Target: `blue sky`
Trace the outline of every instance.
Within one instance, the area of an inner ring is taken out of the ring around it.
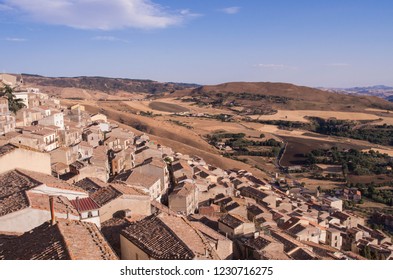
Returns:
[[[31,73],[49,76],[75,76],[84,75],[150,79],[162,81],[193,82],[203,84],[213,84],[232,81],[259,81],[286,82],[310,86],[344,87],[383,84],[393,86],[393,1],[385,0],[188,0],[0,0],[0,30],[1,72]]]

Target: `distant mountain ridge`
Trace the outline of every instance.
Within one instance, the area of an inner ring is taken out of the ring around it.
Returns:
[[[23,79],[25,84],[28,84],[38,86],[48,86],[62,88],[78,88],[87,90],[100,91],[105,93],[112,94],[121,91],[132,93],[136,93],[159,94],[179,90],[198,87],[199,85],[195,84],[179,83],[175,83],[171,82],[163,83],[151,80],[136,79],[118,78],[99,77],[95,76],[90,77],[86,76],[70,77],[47,77],[29,74],[22,74]]]
[[[364,95],[375,96],[386,99],[387,100],[392,101],[393,97],[393,87],[382,85],[378,85],[374,86],[364,87],[340,88],[318,88],[327,91],[346,94],[359,95]]]

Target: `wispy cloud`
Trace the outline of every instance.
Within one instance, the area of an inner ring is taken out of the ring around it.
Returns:
[[[60,25],[81,29],[88,29],[109,30],[127,28],[152,29],[165,28],[180,24],[190,17],[192,13],[186,10],[176,12],[168,10],[162,6],[148,0],[49,0],[5,0],[5,5],[23,13],[28,15],[32,20],[49,24]]]
[[[0,11],[8,11],[13,9],[9,6],[4,4],[3,4],[0,3]]]
[[[24,42],[28,40],[24,38],[23,38],[7,37],[9,38],[5,38],[4,40],[11,42]]]
[[[96,36],[91,39],[97,41],[101,41],[118,42],[125,42],[125,43],[129,41],[122,39],[112,36]]]
[[[327,65],[327,66],[332,67],[347,67],[351,65],[347,63],[330,63],[328,64]]]
[[[278,70],[297,70],[298,68],[293,66],[281,64],[258,64],[254,67],[269,69]]]
[[[192,18],[203,16],[203,15],[199,13],[195,13],[188,9],[182,9],[184,10],[180,10],[180,14],[183,16],[187,17]]]
[[[235,7],[230,7],[224,8],[219,11],[221,11],[227,14],[236,14],[240,11],[240,7],[239,7],[233,6]]]

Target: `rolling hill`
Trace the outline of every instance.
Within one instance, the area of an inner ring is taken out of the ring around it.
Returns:
[[[181,92],[175,94],[183,97],[187,96],[202,104],[209,102],[216,106],[228,106],[252,108],[262,107],[266,108],[270,107],[274,109],[307,110],[321,110],[360,111],[366,108],[393,109],[393,104],[380,98],[371,96],[355,96],[325,91],[313,88],[284,83],[254,82],[233,82],[210,86],[202,86],[195,89],[182,90]]]
[[[157,94],[165,93],[188,88],[193,88],[199,85],[182,83],[162,83],[150,80],[133,79],[98,77],[89,77],[85,76],[75,77],[47,77],[36,75],[26,74],[22,74],[25,85],[26,84],[38,87],[46,87],[69,88],[77,88],[92,91],[97,91],[109,94],[114,94],[120,92],[136,93]]]

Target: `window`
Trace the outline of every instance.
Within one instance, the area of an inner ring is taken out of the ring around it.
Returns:
[[[90,210],[88,213],[88,218],[94,217],[93,216],[91,211]]]

